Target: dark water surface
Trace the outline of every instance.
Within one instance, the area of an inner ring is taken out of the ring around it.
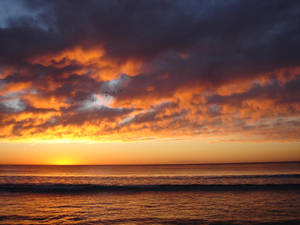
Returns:
[[[233,224],[300,224],[300,163],[265,163],[259,164],[186,165],[126,166],[0,166],[0,224],[212,224],[216,225]]]

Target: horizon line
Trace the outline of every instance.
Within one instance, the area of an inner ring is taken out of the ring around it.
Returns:
[[[281,163],[300,163],[300,161],[296,160],[298,161],[261,161],[241,162],[225,162],[219,163],[221,162],[215,163],[139,163],[117,164],[67,164],[63,165],[55,164],[1,164],[0,162],[0,166],[151,166],[170,165],[214,165],[233,164],[262,164]]]

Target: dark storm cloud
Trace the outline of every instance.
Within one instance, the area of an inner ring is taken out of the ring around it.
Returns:
[[[102,120],[124,122],[122,126],[144,124],[154,130],[150,123],[168,120],[172,127],[183,128],[188,124],[197,133],[202,133],[197,129],[205,126],[203,121],[190,120],[192,102],[179,102],[181,90],[200,96],[207,92],[211,93],[206,99],[206,107],[196,103],[194,111],[209,117],[206,123],[208,131],[214,130],[212,124],[219,124],[225,112],[221,106],[228,105],[238,108],[247,100],[275,99],[274,102],[286,109],[284,116],[299,114],[298,106],[300,85],[299,81],[300,53],[300,2],[296,0],[286,1],[237,0],[203,1],[160,0],[146,1],[132,0],[128,1],[114,0],[99,1],[95,0],[55,0],[51,1],[25,0],[23,1],[5,1],[5,8],[12,6],[17,9],[0,17],[0,75],[1,81],[0,92],[0,113],[8,116],[13,114],[53,112],[58,113],[36,125],[33,120],[15,121],[14,134],[21,134],[22,129],[39,127],[40,132],[48,127],[74,125],[81,126],[90,120],[97,124]],[[257,84],[251,88],[238,93],[224,94],[217,93],[217,89],[232,84],[253,84],[260,79],[269,80],[267,84]],[[176,102],[177,111],[167,114],[163,108],[152,108],[164,101]],[[91,102],[94,97],[114,99],[114,104],[103,103],[98,99],[100,105],[95,108],[83,107],[87,102]],[[124,67],[135,64],[139,65],[136,73],[125,71]],[[8,98],[11,92],[17,92],[16,97]],[[13,120],[7,119],[4,125],[9,125]],[[289,81],[283,82],[279,81],[279,76]],[[135,99],[141,102],[137,107]],[[121,105],[123,100],[128,106]],[[75,54],[76,48],[81,50]],[[90,54],[89,58],[84,57]]]
[[[2,48],[6,45],[15,48],[18,52],[32,54],[40,52],[55,50],[77,44],[87,46],[96,44],[100,42],[104,45],[108,55],[114,58],[118,57],[123,60],[129,57],[153,57],[166,51],[173,50],[179,51],[191,50],[195,47],[200,48],[202,54],[213,55],[228,49],[243,57],[243,52],[247,50],[246,55],[257,54],[256,48],[263,47],[261,57],[270,51],[272,46],[280,41],[281,45],[276,45],[276,50],[282,51],[285,55],[287,50],[293,50],[290,57],[296,56],[297,52],[294,48],[299,38],[299,1],[216,1],[124,1],[78,1],[25,1],[28,7],[34,10],[40,9],[40,13],[36,18],[37,22],[26,22],[26,17],[19,18],[10,27],[1,30]],[[44,30],[35,23],[46,24],[48,30]],[[9,51],[12,55],[16,52]],[[3,53],[8,55],[8,51]]]
[[[1,64],[8,64],[21,61],[25,58],[54,52],[74,46],[91,47],[97,44],[103,45],[106,52],[106,57],[121,63],[132,58],[145,61],[149,67],[153,68],[155,76],[159,76],[163,73],[171,74],[167,82],[175,87],[191,82],[209,83],[215,85],[250,76],[256,76],[260,73],[274,71],[275,69],[299,65],[300,51],[299,52],[300,34],[299,28],[300,20],[299,16],[300,6],[299,1],[187,1],[80,1],[25,1],[25,5],[33,11],[40,10],[34,22],[24,16],[14,20],[9,27],[0,30],[0,58]],[[42,29],[37,23],[44,24],[47,29]],[[182,58],[179,54],[186,54],[187,58]],[[152,82],[153,77],[145,82]]]

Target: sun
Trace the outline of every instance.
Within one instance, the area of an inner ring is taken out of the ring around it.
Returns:
[[[55,159],[49,164],[54,165],[75,165],[76,163],[74,160],[70,159],[62,158],[58,158],[60,159]]]

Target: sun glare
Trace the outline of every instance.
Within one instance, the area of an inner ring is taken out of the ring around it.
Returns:
[[[77,164],[73,161],[75,160],[69,159],[61,158],[63,159],[56,159],[54,160],[49,164],[54,165],[74,165]]]

